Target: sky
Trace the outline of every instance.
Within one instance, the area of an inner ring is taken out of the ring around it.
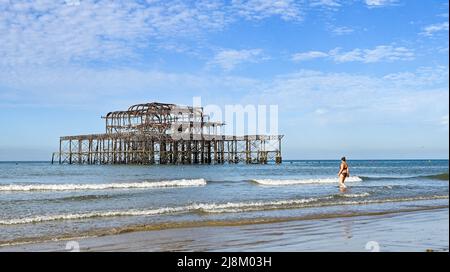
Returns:
[[[123,110],[134,104],[155,101],[191,105],[193,97],[201,97],[203,104],[228,105],[278,105],[278,130],[283,136],[283,159],[337,159],[344,155],[351,159],[449,159],[449,1],[427,0],[256,0],[200,1],[146,0],[133,1],[53,0],[0,0],[0,160],[50,160],[52,151],[57,151],[60,136],[104,132],[104,123],[100,117],[113,110]]]

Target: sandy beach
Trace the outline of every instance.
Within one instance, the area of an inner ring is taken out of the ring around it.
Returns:
[[[75,241],[61,241],[27,244],[1,248],[0,251],[69,251],[66,247],[79,245],[80,251],[364,251],[416,251],[421,252],[429,250],[438,251],[449,251],[449,210],[445,208],[364,216],[353,216],[347,217],[289,221],[265,224],[259,224],[232,226],[179,228],[162,230],[132,232],[123,234],[86,238]]]

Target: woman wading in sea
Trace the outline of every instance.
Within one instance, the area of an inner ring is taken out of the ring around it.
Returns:
[[[341,158],[341,162],[340,169],[338,174],[339,180],[339,187],[341,191],[345,191],[346,190],[346,186],[344,183],[346,178],[349,177],[349,170],[347,162],[345,157],[343,157]]]

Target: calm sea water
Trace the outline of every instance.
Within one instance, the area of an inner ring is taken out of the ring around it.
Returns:
[[[382,160],[349,161],[351,175],[347,182],[348,190],[343,193],[338,191],[337,176],[340,161],[286,161],[280,165],[189,165],[167,166],[102,166],[52,165],[46,162],[0,162],[0,245],[29,241],[111,233],[115,230],[140,226],[164,225],[219,221],[255,221],[270,218],[325,216],[339,214],[366,213],[384,211],[396,211],[426,207],[448,206],[448,172],[449,160]]]

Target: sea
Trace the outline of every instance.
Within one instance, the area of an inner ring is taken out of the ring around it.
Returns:
[[[337,174],[341,161],[329,160],[287,160],[280,164],[271,163],[264,165],[231,164],[215,165],[62,165],[45,162],[0,162],[0,246],[98,236],[143,230],[205,226],[233,225],[272,222],[279,220],[295,220],[389,213],[442,208],[449,206],[449,160],[349,160],[350,177],[346,179],[347,191],[339,191]]]

